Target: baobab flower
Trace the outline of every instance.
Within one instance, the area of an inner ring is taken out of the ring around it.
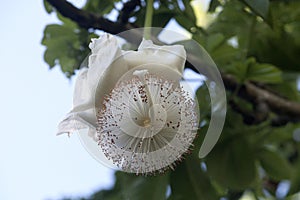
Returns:
[[[77,78],[73,100],[73,109],[59,125],[58,134],[66,133],[70,134],[78,130],[87,129],[89,135],[93,142],[88,144],[93,145],[93,155],[104,164],[111,163],[124,171],[140,174],[162,172],[166,169],[174,167],[174,162],[182,159],[182,155],[188,151],[196,134],[198,119],[195,103],[188,93],[180,84],[186,58],[185,50],[182,45],[161,46],[155,45],[149,40],[143,40],[137,51],[123,51],[119,48],[117,40],[113,35],[105,34],[98,39],[93,39],[89,46],[92,53],[89,57],[88,69],[83,69]],[[94,146],[98,144],[96,152]]]

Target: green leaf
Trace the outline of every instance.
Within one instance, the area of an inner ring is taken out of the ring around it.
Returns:
[[[215,33],[217,34],[212,34],[207,37],[206,42],[206,43],[205,47],[208,52],[210,52],[214,50],[222,44],[225,40],[225,39],[224,35],[220,33]]]
[[[293,166],[294,170],[293,172],[294,172],[291,179],[291,183],[289,193],[290,195],[296,193],[300,191],[300,169],[299,171],[300,167],[300,159],[298,155],[298,158],[296,162]],[[297,152],[299,156],[300,150],[300,143],[298,143],[297,146]]]
[[[200,86],[196,92],[196,95],[198,104],[200,111],[201,120],[205,119],[209,116],[211,112],[211,108],[210,107],[211,101],[208,89],[206,85],[204,84]]]
[[[285,200],[299,200],[300,198],[300,193],[293,195],[286,198]]]
[[[254,36],[250,45],[249,54],[255,56],[259,62],[264,63],[269,63],[274,65],[284,71],[299,72],[300,66],[300,61],[298,58],[299,53],[300,55],[299,30],[296,23],[300,21],[300,1],[287,1],[285,4],[280,1],[271,1],[270,9],[272,12],[272,20],[274,28],[270,30],[270,27],[263,23],[257,23]]]
[[[281,73],[281,71],[277,68],[274,66],[270,64],[265,64],[253,63],[255,64],[250,64],[248,67],[247,76],[247,80],[255,81],[265,83],[278,83],[282,82]]]
[[[161,28],[165,27],[168,23],[176,14],[174,11],[169,10],[163,3],[159,8],[154,10],[152,23],[153,27],[161,27]],[[145,9],[141,9],[135,13],[136,18],[137,18],[135,22],[133,22],[137,25],[142,27],[144,25],[145,17]],[[152,33],[153,35],[157,35],[159,33]]]
[[[220,5],[221,5],[219,0],[211,0],[210,2],[208,11],[210,12],[214,12],[216,8]]]
[[[49,65],[51,69],[55,64],[59,64],[63,72],[67,77],[71,77],[74,73],[75,70],[79,68],[81,63],[85,58],[88,54],[89,51],[87,47],[90,40],[90,37],[94,35],[87,32],[88,31],[77,28],[75,30],[71,24],[65,24],[61,25],[54,24],[47,25],[44,31],[44,36],[42,40],[42,44],[47,48],[44,54],[44,59]]]
[[[179,41],[173,44],[178,44],[183,45],[188,54],[188,56],[193,56],[198,58],[197,61],[199,65],[203,65],[210,66],[215,65],[213,61],[209,55],[203,47],[193,40],[182,40],[184,41]],[[208,76],[209,73],[205,72],[208,74],[202,73],[207,76]]]
[[[95,193],[90,197],[85,199],[86,198],[82,198],[79,200],[118,200],[122,199],[122,194],[121,189],[119,185],[118,180],[117,181],[115,184],[115,187],[109,190],[102,190]]]
[[[47,13],[49,14],[53,11],[53,7],[46,1],[48,0],[43,0],[44,7]]]
[[[57,18],[64,24],[62,24],[63,26],[73,30],[74,31],[78,29],[78,27],[76,23],[70,19],[65,17],[59,13],[57,11]]]
[[[193,9],[191,5],[191,1],[187,0],[183,0],[185,1],[182,1],[184,5],[185,9],[184,11],[185,15],[189,18],[189,20],[194,22],[196,21],[196,17]]]
[[[156,14],[153,17],[153,26],[156,27],[162,27],[162,28],[166,26],[170,20],[174,15],[173,13],[165,12],[160,12]]]
[[[293,194],[299,192],[300,190],[300,174],[299,170],[300,166],[299,164],[298,167],[295,171],[295,173],[292,178],[291,180],[291,184],[289,192],[289,194]]]
[[[264,19],[266,19],[268,15],[269,5],[269,0],[242,0],[245,4],[249,6],[253,12],[260,16]]]
[[[134,175],[135,174],[130,174],[122,172],[116,172],[115,175],[116,180],[115,184],[113,188],[109,190],[102,190],[96,193],[89,199],[98,200],[124,200],[128,199],[133,200],[147,200],[166,199],[166,192],[169,179],[169,174],[160,175],[147,177]]]
[[[153,27],[161,27],[161,28],[165,27],[168,23],[175,15],[175,13],[170,11],[168,8],[162,5],[158,10],[154,10],[153,20],[152,25],[153,23]],[[144,22],[144,18],[143,16],[143,20],[142,25]],[[158,35],[158,33],[153,34],[156,35]]]
[[[188,31],[192,30],[191,29],[191,28],[195,28],[197,27],[196,22],[196,17],[193,9],[190,3],[191,2],[190,0],[182,1],[183,5],[184,3],[184,9],[183,11],[181,10],[179,4],[178,6],[178,2],[176,2],[175,7],[176,7],[175,11],[175,15],[174,17],[178,24],[184,28]]]
[[[226,38],[230,38],[234,36],[239,36],[238,39],[240,39],[240,37],[248,37],[248,32],[252,22],[252,18],[251,14],[245,12],[244,5],[238,1],[226,1],[226,3],[223,7],[222,11],[218,14],[218,16],[207,29],[207,32],[211,34],[214,33],[222,33]]]
[[[226,66],[225,67],[225,72],[235,76],[237,80],[237,81],[241,83],[245,81],[247,72],[247,64],[244,62],[243,62],[237,61],[239,62],[234,62]]]
[[[241,52],[237,49],[225,43],[222,44],[217,48],[210,52],[209,52],[211,56],[214,60],[218,67],[222,70],[226,70],[226,68],[234,62],[237,61]]]
[[[71,54],[73,50],[73,45],[74,43],[77,39],[76,33],[73,32],[73,29],[68,28],[68,27],[55,24],[51,25],[49,25],[45,28],[44,33],[44,37],[42,41],[42,44],[46,46],[47,48],[44,54],[44,58],[47,63],[48,63],[50,67],[53,67],[56,63],[56,61],[58,61],[62,68],[63,72],[67,73],[68,77],[74,70],[74,63],[76,63],[75,59]]]
[[[280,94],[284,97],[290,99],[292,101],[300,102],[300,94],[298,90],[298,85],[296,80],[292,81],[291,80],[287,80],[283,78],[283,82],[281,84],[271,85],[270,88],[276,92]]]
[[[84,9],[89,11],[92,12],[96,13],[100,15],[108,14],[114,7],[114,2],[116,2],[116,0],[88,0],[85,5],[84,8]]]
[[[192,29],[190,28],[196,27],[195,22],[190,20],[187,16],[181,15],[177,15],[176,14],[175,19],[178,23],[179,24],[184,28],[189,31]]]
[[[189,157],[189,158],[177,167],[175,171],[171,173],[171,188],[172,192],[170,198],[170,199],[175,200],[197,199],[198,200],[217,200],[219,199],[217,195],[215,190],[206,174],[202,170],[200,164],[200,160],[193,159]]]
[[[240,60],[240,56],[241,52],[240,50],[228,44],[227,38],[222,34],[220,33],[212,33],[205,38],[204,46],[207,51],[208,51],[210,55],[214,60],[218,67],[222,68],[226,68],[226,66],[230,64],[239,60]]]
[[[258,63],[254,60],[256,59],[250,57],[244,62],[237,62],[233,63],[230,67],[227,68],[227,72],[232,74],[235,75],[239,82],[252,81],[254,81],[264,83],[281,83],[282,81],[281,74],[281,70],[270,64],[262,63],[264,64]]]
[[[212,179],[214,180],[223,187],[238,190],[249,188],[254,182],[256,178],[257,174],[255,164],[254,155],[250,145],[245,138],[240,136],[228,140],[218,144],[208,156],[206,161],[207,165],[208,172]]]
[[[56,63],[55,62],[57,57],[55,53],[52,51],[48,49],[46,49],[44,53],[44,59],[48,64],[50,68],[54,67]]]
[[[123,173],[122,177],[123,181],[122,180],[123,191],[122,189],[124,199],[137,200],[142,200],[140,199],[147,200],[164,199],[166,198],[166,194],[168,183],[168,174],[160,175],[158,175],[154,177],[146,177],[126,174],[125,176]]]
[[[283,179],[289,179],[291,176],[292,169],[290,165],[286,159],[282,156],[281,157],[280,153],[272,149],[265,148],[258,152],[258,155],[257,155],[261,164],[261,165],[269,176],[275,180],[279,181]]]
[[[62,56],[64,57],[60,57],[59,62],[61,66],[62,71],[68,76],[66,77],[68,77],[72,76],[76,68],[78,68],[78,66],[76,66],[77,62],[76,59],[71,59],[70,57]]]
[[[300,43],[300,39],[299,37],[300,31],[300,22],[298,21],[293,21],[291,22],[286,24],[284,28],[285,28],[286,32],[290,34],[292,38],[299,47]]]
[[[270,134],[267,135],[266,140],[268,144],[280,145],[281,144],[284,142],[291,141],[293,138],[293,131],[299,127],[300,125],[299,125],[292,123],[288,123],[287,125],[279,127],[274,127],[270,130]]]

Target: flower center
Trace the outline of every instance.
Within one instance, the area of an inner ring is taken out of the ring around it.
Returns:
[[[104,103],[104,109],[99,112],[98,119],[98,131],[99,145],[106,157],[123,170],[129,172],[141,173],[162,172],[169,168],[173,169],[176,160],[180,160],[183,154],[188,151],[197,132],[197,116],[194,110],[195,106],[194,102],[183,88],[169,80],[163,79],[142,70],[143,71],[135,71],[133,78],[127,82],[122,82],[114,88],[109,97]]]
[[[151,123],[151,122],[150,118],[147,118],[143,120],[143,127],[150,127]]]

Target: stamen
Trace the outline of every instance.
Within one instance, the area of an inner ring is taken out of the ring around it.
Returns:
[[[153,103],[152,96],[150,94],[146,78],[146,76],[148,73],[149,75],[148,70],[137,70],[133,72],[133,75],[138,77],[143,84],[144,85],[139,87],[143,89],[143,92],[144,96],[142,96],[143,101],[145,101],[145,102],[149,100],[150,107]]]
[[[169,168],[173,170],[177,160],[182,160],[182,155],[188,151],[196,135],[198,115],[194,112],[195,104],[184,89],[169,81],[151,74],[146,70],[141,70],[133,73],[134,77],[130,81],[122,82],[113,89],[109,96],[103,103],[103,108],[98,115],[98,125],[97,135],[99,139],[98,143],[105,156],[109,159],[124,171],[131,172],[138,174],[149,174],[157,172],[161,173]]]

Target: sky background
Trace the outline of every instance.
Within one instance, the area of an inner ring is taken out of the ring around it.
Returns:
[[[28,199],[32,200],[49,199],[56,199],[66,196],[74,196],[87,195],[101,188],[109,188],[113,183],[113,174],[112,170],[102,166],[97,162],[85,151],[76,135],[69,138],[64,136],[55,136],[57,123],[71,108],[74,80],[67,80],[57,67],[50,71],[43,60],[44,47],[40,45],[45,25],[56,21],[55,16],[48,15],[44,10],[42,0],[36,1],[2,1],[0,9],[0,37],[1,45],[0,49],[1,67],[0,89],[1,93],[0,108],[1,129],[0,150],[0,200],[7,200]]]
[[[58,66],[49,71],[48,65],[43,61],[43,53],[45,49],[40,43],[43,36],[43,29],[47,24],[57,22],[55,15],[48,15],[44,10],[42,0],[36,1],[2,1],[0,9],[0,38],[1,44],[0,48],[1,68],[0,89],[1,93],[0,100],[1,137],[0,142],[0,200],[11,200],[28,199],[32,200],[51,199],[59,199],[63,197],[71,197],[86,196],[100,189],[112,187],[113,181],[113,171],[101,165],[86,152],[76,135],[69,138],[65,136],[55,136],[58,123],[71,108],[74,79],[68,80],[61,72]],[[72,0],[77,5],[81,5],[84,0]]]

